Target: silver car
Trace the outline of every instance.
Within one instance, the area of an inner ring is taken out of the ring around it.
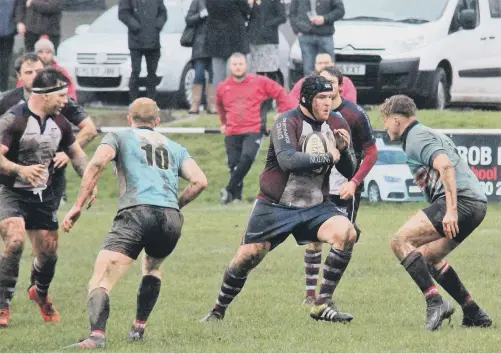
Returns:
[[[113,6],[99,17],[90,25],[81,25],[76,28],[75,35],[62,42],[58,48],[57,60],[61,66],[68,70],[74,81],[81,98],[88,96],[84,93],[94,93],[99,98],[99,93],[128,92],[128,87],[131,71],[130,57],[128,48],[127,27],[118,20],[118,6]],[[157,90],[159,94],[174,93],[177,97],[178,105],[187,106],[191,103],[191,87],[194,77],[194,71],[191,59],[191,48],[181,47],[180,42],[181,34],[185,26],[185,16],[190,2],[166,1],[164,1],[168,11],[168,20],[161,33],[161,56],[157,71],[158,81]],[[283,34],[280,32],[280,56],[281,60],[280,69],[283,84],[288,82],[288,69],[289,45]],[[146,64],[143,58],[140,80],[141,90],[145,90]]]

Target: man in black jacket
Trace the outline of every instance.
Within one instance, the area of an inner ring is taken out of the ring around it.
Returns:
[[[148,98],[155,99],[156,93],[157,78],[156,73],[160,56],[160,32],[164,26],[167,20],[167,10],[162,0],[141,0],[137,1],[129,0],[120,0],[118,19],[128,27],[128,44],[130,52],[132,70],[129,85],[129,95],[132,103],[139,95],[139,77],[141,69],[141,64],[142,56],[145,56],[147,67],[147,75],[146,92]]]
[[[314,64],[317,54],[322,53],[329,53],[334,61],[334,43],[333,39],[334,29],[334,22],[343,18],[345,13],[344,5],[342,0],[292,0],[290,6],[290,20],[293,31],[297,35],[302,54],[304,76],[306,76],[314,70]]]

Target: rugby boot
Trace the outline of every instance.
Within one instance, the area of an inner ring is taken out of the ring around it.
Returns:
[[[452,316],[455,311],[454,307],[448,301],[444,299],[439,297],[437,300],[431,301],[427,304],[425,328],[430,331],[434,331],[440,328],[444,320],[448,319]]]
[[[311,318],[318,321],[318,320],[334,322],[346,323],[350,322],[353,318],[352,314],[347,313],[339,312],[336,306],[333,301],[328,301],[330,302],[320,305],[315,305],[311,308],[310,313]]]
[[[202,323],[212,322],[216,322],[222,320],[224,317],[224,315],[220,313],[213,310],[211,312],[202,319],[199,321]]]
[[[0,309],[0,327],[6,327],[8,326],[8,322],[10,317],[10,313],[9,309]]]
[[[88,349],[101,348],[105,348],[105,337],[104,336],[92,335],[88,338],[83,340],[81,340],[77,343],[70,345],[64,348],[75,348]]]
[[[36,303],[39,307],[40,311],[45,322],[53,322],[57,323],[61,321],[60,315],[51,302],[48,296],[44,299],[41,299],[38,295],[35,286],[30,287],[28,292],[30,299]]]
[[[486,312],[480,308],[475,304],[467,305],[463,310],[464,314],[462,323],[462,327],[479,327],[483,328],[492,326],[492,321]]]
[[[133,341],[142,341],[143,339],[146,324],[140,324],[134,323],[129,334],[129,339]]]

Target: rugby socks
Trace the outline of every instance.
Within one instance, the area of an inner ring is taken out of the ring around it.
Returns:
[[[152,311],[157,301],[160,292],[161,286],[161,279],[151,275],[147,275],[142,277],[142,281],[138,290],[137,297],[137,308],[135,325],[140,327],[144,327],[148,318]]]
[[[316,297],[316,290],[321,262],[321,251],[322,250],[318,251],[307,249],[306,248],[304,256],[305,277],[306,283],[306,297]]]
[[[323,278],[318,297],[315,302],[315,305],[321,305],[329,302],[332,298],[334,292],[341,278],[349,263],[352,256],[352,252],[331,248],[331,249],[325,261],[323,269]]]
[[[18,279],[19,269],[19,265],[22,253],[22,248],[21,251],[14,253],[9,253],[5,254],[0,257],[0,309],[9,309],[9,304],[13,297],[16,285]]]
[[[407,256],[401,263],[402,265],[407,271],[411,277],[418,286],[423,293],[425,297],[427,302],[435,300],[437,298],[441,298],[439,293],[434,283],[424,259],[421,253],[416,250],[407,255]]]
[[[88,301],[88,309],[89,319],[91,327],[91,336],[104,337],[106,326],[110,311],[110,301],[106,289],[100,287],[95,289],[89,294]]]
[[[223,316],[227,308],[233,299],[239,294],[245,283],[247,279],[247,276],[243,277],[235,277],[232,273],[226,268],[223,279],[223,283],[213,311],[218,313]]]
[[[40,261],[37,256],[32,263],[31,278],[32,285],[34,285],[37,293],[37,295],[40,299],[44,300],[47,296],[50,285],[55,273],[55,269],[57,261],[57,255],[53,255],[50,257],[46,257],[42,265],[40,265]]]
[[[432,266],[430,266],[431,272],[435,279],[455,300],[459,305],[463,308],[472,303],[473,301],[469,293],[465,287],[462,283],[454,269],[447,263],[439,270],[437,270]]]

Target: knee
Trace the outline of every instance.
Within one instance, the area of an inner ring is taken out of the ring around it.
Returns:
[[[339,249],[351,249],[356,242],[357,236],[355,229],[352,223],[347,220],[344,222],[333,222],[324,224],[319,231],[319,239],[320,239]]]
[[[22,255],[24,248],[24,238],[22,237],[18,237],[16,236],[11,239],[5,244],[4,253],[8,255],[16,256],[20,257]]]

